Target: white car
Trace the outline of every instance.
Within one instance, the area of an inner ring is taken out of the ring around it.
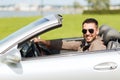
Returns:
[[[90,52],[85,52],[83,53],[75,51],[69,51],[61,50],[58,54],[56,50],[54,54],[50,54],[49,51],[51,51],[41,44],[39,44],[39,48],[49,54],[47,54],[43,56],[40,55],[41,51],[37,48],[37,45],[32,41],[32,37],[33,38],[44,33],[48,31],[59,27],[62,26],[62,16],[58,14],[54,15],[47,16],[28,25],[12,34],[6,38],[0,41],[0,80],[120,80],[120,75],[119,77],[120,71],[120,46],[119,41],[120,43],[120,36],[118,31],[112,30],[112,29],[106,32],[105,32],[105,36],[102,37],[106,39],[105,40],[109,49],[105,50]],[[68,41],[75,40],[81,40],[84,38],[71,38],[67,39],[63,39]],[[102,32],[100,33],[102,34],[104,33]],[[100,31],[104,31],[102,27],[103,30]]]

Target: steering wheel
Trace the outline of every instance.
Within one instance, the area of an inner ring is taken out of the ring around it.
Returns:
[[[24,58],[29,57],[36,57],[40,56],[40,52],[37,47],[35,43],[33,42],[35,41],[28,41],[19,46],[22,57],[26,57]]]
[[[20,49],[22,57],[36,57],[45,55],[49,55],[53,53],[46,47],[46,46],[41,43],[36,43],[33,41],[28,41],[30,42],[26,42],[22,47],[21,45],[21,51]]]
[[[40,43],[36,43],[36,45],[38,49],[42,56],[43,55],[49,55],[53,53],[46,47],[47,46],[43,44],[39,42]]]
[[[41,53],[37,47],[36,43],[33,41],[31,41],[31,46],[34,54],[32,55],[36,57],[40,56],[40,52]]]

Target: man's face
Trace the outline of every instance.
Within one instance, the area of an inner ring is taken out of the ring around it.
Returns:
[[[85,23],[83,26],[83,31],[82,29],[84,39],[88,42],[88,43],[93,41],[97,36],[99,32],[99,29],[95,28],[98,26],[94,23]]]

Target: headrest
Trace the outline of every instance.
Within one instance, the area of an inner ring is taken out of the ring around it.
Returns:
[[[107,30],[111,29],[111,27],[107,25],[102,25],[101,27],[100,25],[99,32],[99,36],[101,36],[102,37],[106,31],[109,31]]]
[[[104,32],[103,33],[103,40],[106,45],[110,40],[119,40],[120,38],[120,34],[117,30],[110,28],[108,29]]]

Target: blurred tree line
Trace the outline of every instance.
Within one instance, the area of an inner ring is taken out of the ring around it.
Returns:
[[[109,10],[110,4],[110,0],[85,0],[87,1],[89,10]]]
[[[86,0],[88,4],[88,9],[91,10],[109,10],[110,4],[110,0]],[[82,7],[77,0],[74,0],[73,6],[75,9],[78,8],[82,8]]]
[[[85,10],[84,9],[83,14],[120,14],[120,9],[115,9],[111,10],[110,7],[110,0],[84,0],[88,3],[87,6],[87,10]],[[74,4],[73,2],[74,6],[74,9],[81,8],[83,7],[79,4],[80,3],[76,1],[78,0],[74,0]]]

